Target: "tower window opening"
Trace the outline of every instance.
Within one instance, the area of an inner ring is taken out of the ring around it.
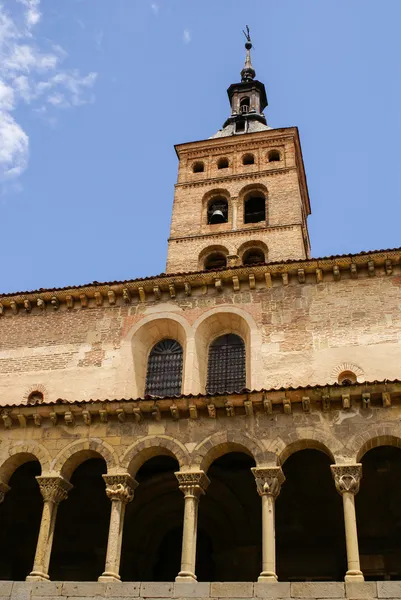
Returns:
[[[154,346],[151,351],[149,356],[147,369],[145,394],[157,396],[171,396],[181,394],[182,375],[183,363],[183,349],[179,342],[173,339],[163,339]]]
[[[216,198],[211,200],[208,206],[207,216],[207,220],[208,224],[215,224],[226,223],[228,220],[228,204],[226,198]]]
[[[281,160],[280,156],[280,152],[277,150],[271,150],[268,154],[268,161],[271,162],[279,161]]]
[[[244,155],[242,161],[244,166],[245,165],[251,165],[255,163],[254,155],[250,153]]]
[[[219,159],[217,165],[218,169],[224,169],[229,167],[229,162],[227,158],[225,157]]]
[[[244,342],[240,336],[231,333],[219,337],[212,342],[209,349],[206,393],[231,392],[238,392],[246,387],[245,346]]]
[[[338,383],[341,385],[351,385],[357,382],[357,378],[355,374],[351,371],[343,371],[338,377]]]
[[[243,119],[236,121],[235,126],[235,132],[238,133],[244,133],[246,129],[246,121]]]
[[[193,166],[193,172],[196,173],[204,172],[204,163],[201,161],[197,161],[199,162],[195,162]]]
[[[207,256],[205,260],[204,266],[205,270],[213,270],[227,267],[226,266],[227,262],[226,256],[220,252],[214,252]]]
[[[250,101],[249,97],[245,97],[240,100],[240,113],[243,114],[249,113],[250,107]]]
[[[257,248],[250,248],[249,250],[244,253],[243,260],[243,264],[248,266],[253,265],[260,264],[265,262],[265,257],[264,253],[261,249]]]
[[[244,223],[256,223],[260,222],[265,221],[266,215],[265,198],[260,195],[252,195],[246,199],[244,205]]]

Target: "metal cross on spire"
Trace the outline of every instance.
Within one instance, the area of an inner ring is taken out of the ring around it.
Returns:
[[[245,65],[241,72],[242,82],[247,82],[253,80],[256,74],[251,61],[250,51],[252,47],[252,44],[250,34],[250,30],[247,24],[245,31],[243,29],[243,33],[246,39],[245,47],[246,49],[246,54]]]

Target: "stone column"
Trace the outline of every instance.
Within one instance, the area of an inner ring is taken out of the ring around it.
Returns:
[[[67,498],[68,493],[73,486],[61,476],[48,477],[44,476],[38,476],[37,479],[43,499],[43,510],[35,556],[33,569],[27,577],[27,581],[49,580],[48,573],[53,542],[57,511],[59,503]]]
[[[275,502],[276,498],[280,492],[281,486],[285,479],[284,475],[280,467],[273,467],[259,468],[251,468],[256,481],[257,490],[262,500],[262,571],[257,581],[277,582],[276,567],[275,528]]]
[[[354,499],[355,495],[359,490],[360,481],[362,474],[362,465],[360,463],[348,465],[331,465],[331,469],[337,491],[342,495],[343,503],[348,568],[344,581],[356,581],[360,582],[364,581],[363,574],[360,569],[360,565],[355,508],[355,503]]]
[[[193,582],[197,580],[195,573],[196,558],[197,526],[199,498],[205,491],[210,482],[203,470],[195,472],[176,472],[175,474],[179,483],[179,488],[184,494],[184,510],[183,533],[181,563],[181,569],[175,581],[191,581]]]
[[[98,580],[101,581],[120,581],[120,577],[119,573],[124,522],[125,511],[126,505],[134,498],[134,491],[138,484],[129,474],[117,474],[115,475],[103,475],[106,485],[106,493],[111,502],[111,508],[109,532],[106,559],[105,570]]]

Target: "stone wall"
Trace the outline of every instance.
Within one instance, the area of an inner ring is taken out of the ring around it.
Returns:
[[[152,583],[128,582],[107,584],[96,582],[41,582],[35,583],[2,581],[0,585],[0,600],[73,600],[111,598],[118,600],[133,598],[150,600],[172,598],[176,599],[203,598],[235,600],[240,598],[283,599],[304,599],[317,600],[346,598],[350,600],[381,599],[401,599],[401,581],[387,581],[356,583],[328,582],[268,583],[244,583],[240,582],[224,583]]]
[[[230,329],[243,337],[247,347],[247,387],[254,389],[335,383],[344,364],[357,374],[359,382],[400,378],[401,357],[400,266],[395,264],[390,275],[382,268],[376,268],[375,275],[371,277],[358,266],[358,279],[351,278],[349,271],[341,274],[340,281],[329,271],[318,284],[314,275],[306,273],[304,285],[291,275],[285,281],[277,278],[268,281],[258,277],[240,282],[233,291],[233,280],[221,280],[219,289],[215,283],[193,286],[190,295],[174,291],[174,298],[161,286],[158,298],[148,294],[146,303],[134,298],[127,305],[121,300],[113,305],[97,306],[91,298],[83,308],[76,303],[72,309],[62,305],[56,312],[49,306],[43,311],[35,307],[29,312],[20,310],[17,315],[8,310],[0,319],[0,405],[25,403],[30,390],[43,389],[45,401],[132,398],[143,397],[147,358],[152,345],[164,337],[178,338],[184,349],[183,393],[204,392],[208,342]]]

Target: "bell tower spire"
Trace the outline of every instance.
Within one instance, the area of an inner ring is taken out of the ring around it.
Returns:
[[[231,107],[231,114],[224,124],[222,129],[217,132],[213,137],[225,137],[231,135],[249,133],[270,129],[267,124],[265,116],[263,112],[268,103],[264,84],[255,79],[256,73],[252,64],[251,55],[252,44],[250,34],[249,27],[246,25],[246,31],[243,31],[246,39],[245,45],[246,53],[245,63],[241,73],[241,82],[230,85],[227,91]]]

